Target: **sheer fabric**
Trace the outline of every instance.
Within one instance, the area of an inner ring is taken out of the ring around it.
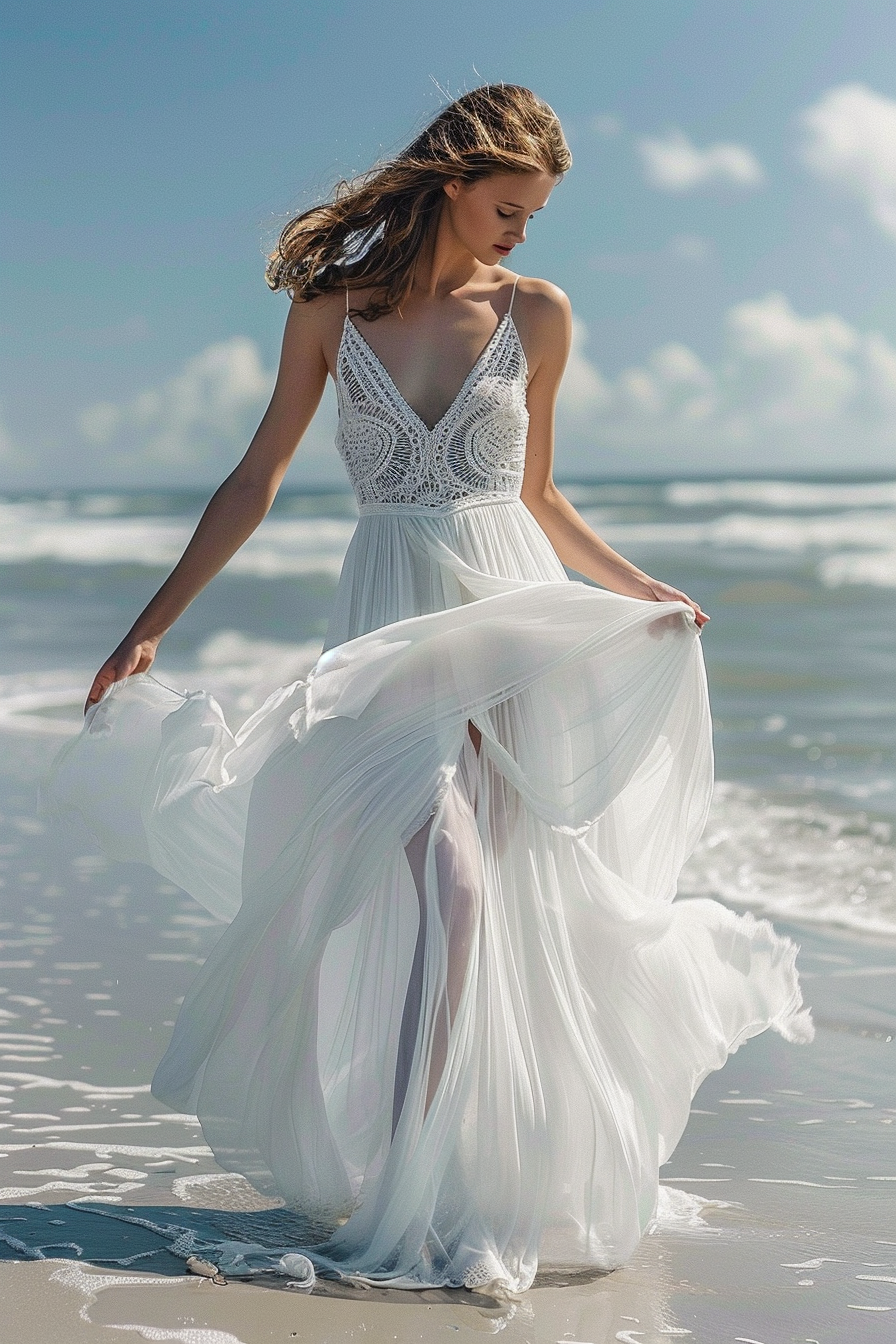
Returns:
[[[761,922],[708,900],[673,901],[678,873],[704,825],[712,784],[710,722],[700,642],[685,604],[639,602],[571,581],[518,493],[526,437],[520,403],[525,361],[512,318],[506,316],[449,411],[427,437],[347,318],[339,357],[341,446],[363,510],[342,573],[324,652],[307,680],[281,689],[234,735],[207,693],[173,694],[145,675],[114,686],[58,760],[53,787],[58,804],[82,811],[115,857],[144,859],[229,923],[187,996],[152,1088],[162,1102],[197,1115],[218,1161],[323,1229],[297,1246],[270,1248],[271,1269],[286,1250],[303,1253],[319,1271],[408,1287],[494,1283],[525,1290],[539,1266],[611,1269],[628,1258],[657,1208],[658,1169],[680,1139],[698,1083],[746,1038],[771,1026],[793,1041],[812,1036],[794,968],[795,946]]]

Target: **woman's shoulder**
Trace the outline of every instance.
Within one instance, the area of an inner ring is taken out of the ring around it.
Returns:
[[[570,299],[561,288],[548,280],[529,276],[518,276],[516,282],[516,292],[513,304],[513,312],[518,321],[518,325],[524,324],[532,339],[538,344],[543,340],[554,342],[570,330],[572,313]]]
[[[292,298],[286,318],[286,332],[283,350],[287,356],[300,355],[318,359],[322,355],[330,372],[336,365],[336,360],[345,321],[345,291],[330,290],[324,294],[317,294],[312,298]]]
[[[567,295],[559,286],[552,282],[538,277],[519,275],[516,279],[516,294],[526,300],[531,306],[541,308],[547,311],[552,308],[559,310],[569,307],[570,303]]]

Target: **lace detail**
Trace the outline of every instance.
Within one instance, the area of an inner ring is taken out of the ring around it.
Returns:
[[[527,361],[510,312],[506,313],[449,408],[431,430],[407,403],[372,348],[347,316],[337,359],[336,379],[339,419],[336,443],[362,510],[380,506],[409,506],[443,510],[459,502],[494,497],[518,497],[522,485],[528,418],[525,397]]]

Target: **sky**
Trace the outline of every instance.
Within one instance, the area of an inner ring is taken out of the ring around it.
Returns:
[[[574,165],[513,255],[511,268],[559,283],[574,305],[575,339],[558,407],[557,478],[893,471],[896,454],[896,9],[891,0],[533,0],[454,0],[445,6],[398,0],[216,0],[83,1],[78,5],[35,2],[4,9],[0,82],[4,195],[0,257],[0,489],[214,486],[242,456],[271,392],[288,301],[265,286],[262,261],[289,215],[326,195],[335,182],[398,150],[450,97],[490,80],[527,84],[556,108],[571,144]],[[335,413],[331,390],[299,449],[288,480],[300,486],[345,480],[332,443]]]

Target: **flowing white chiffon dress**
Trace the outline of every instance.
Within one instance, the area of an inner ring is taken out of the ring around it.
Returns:
[[[541,1266],[612,1270],[629,1256],[657,1208],[658,1170],[681,1137],[697,1085],[743,1041],[771,1026],[793,1041],[812,1037],[794,966],[796,947],[765,923],[706,899],[674,901],[677,874],[703,829],[713,783],[710,724],[700,640],[685,604],[640,602],[571,580],[520,495],[527,427],[525,353],[508,310],[444,417],[430,430],[409,406],[347,313],[338,356],[339,445],[361,512],[343,568],[324,652],[307,679],[278,690],[234,735],[207,693],[174,694],[146,674],[114,685],[58,759],[51,789],[58,805],[82,812],[112,857],[145,860],[229,923],[191,986],[151,1088],[174,1109],[195,1113],[219,1164],[303,1216],[316,1234],[270,1255],[301,1251],[320,1273],[409,1287],[497,1283],[522,1291]]]

